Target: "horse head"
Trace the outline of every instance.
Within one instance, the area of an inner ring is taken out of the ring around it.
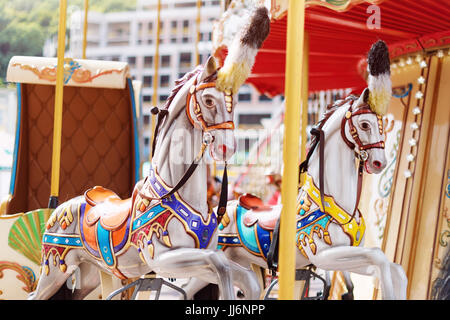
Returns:
[[[388,48],[384,42],[379,39],[371,48],[368,55],[368,86],[361,95],[348,109],[344,117],[342,125],[342,136],[344,140],[350,148],[354,149],[360,159],[364,161],[365,169],[367,173],[379,173],[384,169],[387,163],[385,155],[384,144],[385,137],[384,133],[382,117],[386,114],[391,95],[390,65]]]

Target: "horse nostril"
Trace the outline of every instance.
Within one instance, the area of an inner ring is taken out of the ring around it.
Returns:
[[[382,165],[380,161],[375,160],[374,162],[373,160],[373,166],[378,169],[381,168]]]

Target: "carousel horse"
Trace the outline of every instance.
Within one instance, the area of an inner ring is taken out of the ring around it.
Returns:
[[[368,86],[359,97],[350,96],[329,106],[322,119],[312,131],[314,138],[306,160],[300,167],[300,172],[306,172],[306,179],[298,194],[297,203],[296,232],[296,270],[312,264],[322,270],[335,270],[375,276],[380,279],[383,299],[406,299],[407,278],[403,269],[400,265],[390,262],[379,248],[363,248],[365,225],[363,216],[358,207],[362,184],[363,171],[372,174],[380,173],[386,165],[382,116],[386,113],[391,94],[389,53],[386,44],[382,41],[377,41],[372,47],[368,55]],[[219,225],[219,246],[225,253],[229,259],[249,268],[252,264],[267,269],[274,265],[273,261],[279,221],[282,205],[267,206],[257,197],[247,194],[228,204],[226,214]],[[194,279],[189,282],[185,288],[186,292],[194,292],[201,289],[206,284]],[[355,170],[355,162],[359,163]]]
[[[29,299],[49,299],[79,267],[81,274],[81,288],[75,292],[75,298],[81,299],[99,285],[98,269],[100,269],[121,279],[139,277],[153,271],[163,277],[179,278],[196,277],[218,285],[223,299],[234,299],[233,282],[250,289],[245,293],[257,298],[257,281],[250,271],[227,259],[222,251],[217,250],[218,231],[217,226],[225,210],[226,203],[216,213],[207,205],[206,174],[206,163],[201,159],[208,146],[212,157],[218,161],[225,161],[233,155],[235,148],[233,114],[237,91],[249,75],[256,54],[269,32],[268,11],[264,8],[257,8],[252,15],[251,21],[236,37],[222,68],[217,68],[214,57],[210,57],[204,66],[199,66],[178,80],[163,109],[153,108],[151,112],[159,114],[155,134],[152,164],[147,177],[136,184],[131,198],[122,200],[111,190],[98,186],[87,190],[84,194],[63,203],[56,208],[49,219],[43,237],[41,271],[36,290],[29,295]]]

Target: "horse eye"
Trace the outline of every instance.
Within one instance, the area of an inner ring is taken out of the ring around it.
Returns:
[[[215,107],[214,106],[215,104],[214,99],[213,99],[209,97],[207,97],[204,101],[205,105],[209,108]]]
[[[370,127],[369,123],[365,122],[362,122],[361,124],[361,128],[364,130],[369,130],[370,128]]]

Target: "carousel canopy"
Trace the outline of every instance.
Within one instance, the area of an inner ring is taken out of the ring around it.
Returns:
[[[352,88],[357,92],[366,86],[364,75],[366,71],[365,57],[373,42],[380,39],[388,43],[391,59],[405,55],[450,45],[450,7],[448,1],[440,0],[374,0],[370,1],[356,0],[306,0],[305,21],[305,28],[309,35],[309,91],[315,91],[334,88]],[[271,96],[284,93],[287,16],[287,0],[272,0],[270,9],[272,14],[271,31],[258,54],[251,75],[247,81],[256,87],[259,92]],[[215,43],[215,55],[221,57],[226,55],[226,40],[227,28],[231,30],[236,29],[237,15],[230,6],[214,32],[219,34]],[[234,10],[245,1],[240,0],[235,6]]]

